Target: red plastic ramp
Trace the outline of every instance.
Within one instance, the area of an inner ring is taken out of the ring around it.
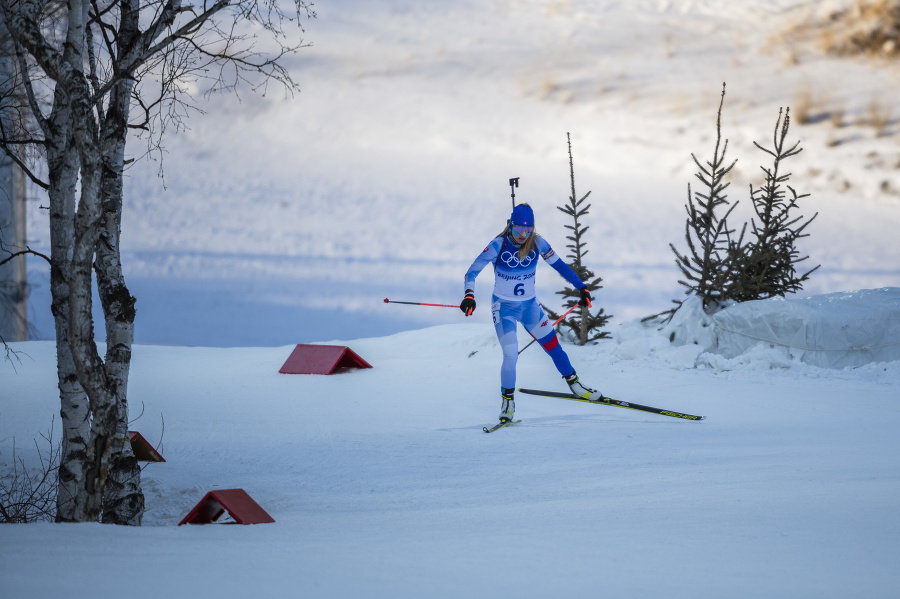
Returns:
[[[206,524],[214,522],[226,512],[239,524],[274,523],[274,519],[261,507],[242,489],[223,489],[208,492],[204,497],[188,514],[179,524]]]
[[[137,431],[128,431],[129,440],[135,457],[138,461],[159,462],[164,462],[166,461],[160,453]]]
[[[282,367],[279,372],[286,374],[320,374],[329,375],[354,369],[371,368],[373,367],[352,350],[345,346],[299,344],[295,348]]]

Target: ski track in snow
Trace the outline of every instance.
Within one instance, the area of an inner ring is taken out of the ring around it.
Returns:
[[[645,351],[618,358],[619,341],[566,349],[583,379],[613,397],[708,416],[700,423],[603,406],[519,394],[516,415],[523,423],[486,436],[480,428],[496,419],[499,348],[489,324],[459,324],[345,342],[375,367],[335,376],[283,375],[277,371],[293,348],[190,348],[136,345],[128,395],[133,410],[144,413],[132,426],[160,449],[167,462],[147,465],[142,477],[147,506],[143,528],[41,524],[4,527],[0,543],[0,591],[6,597],[52,597],[64,589],[75,597],[92,593],[99,574],[134,597],[199,596],[456,597],[486,593],[501,597],[588,596],[665,597],[888,597],[895,587],[899,526],[894,514],[900,476],[895,460],[900,361],[831,371],[786,360],[765,349],[711,368],[709,358],[689,362],[655,330],[619,332],[631,342],[643,338]],[[8,459],[15,436],[18,454],[30,465],[38,458],[27,440],[45,430],[58,407],[52,342],[14,343],[22,362],[2,365],[0,457]],[[254,526],[175,526],[207,492],[217,488],[244,488],[277,522]],[[544,353],[531,348],[520,356],[518,385],[559,390],[564,385]]]

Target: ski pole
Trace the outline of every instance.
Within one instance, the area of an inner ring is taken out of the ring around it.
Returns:
[[[554,327],[560,322],[579,305],[577,303],[555,321],[551,326]],[[537,340],[534,337],[531,342],[530,342],[517,353],[520,354]]]
[[[390,300],[388,298],[384,298],[384,303],[392,303],[399,304],[416,305],[425,306],[442,307],[455,308],[459,309],[459,305],[451,305],[431,303],[414,302],[410,302]]]
[[[518,177],[514,178],[509,178],[509,182],[511,189],[512,205],[514,211],[515,208],[515,194],[514,189],[518,186],[519,182],[519,178]]]

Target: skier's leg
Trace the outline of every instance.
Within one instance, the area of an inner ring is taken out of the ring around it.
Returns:
[[[599,399],[602,394],[582,384],[579,379],[567,355],[560,344],[557,336],[536,299],[534,305],[525,310],[523,317],[523,324],[541,345],[553,361],[560,375],[565,379],[573,394],[586,399]]]
[[[567,355],[560,344],[555,332],[551,331],[548,335],[538,340],[538,341],[553,361],[559,373],[564,377],[574,373],[574,369]]]
[[[599,399],[603,395],[581,383],[574,369],[571,364],[567,355],[563,350],[554,331],[538,341],[551,357],[558,370],[565,380],[573,394],[579,397],[587,399]]]
[[[501,386],[503,390],[514,389],[516,380],[516,367],[518,355],[518,344],[516,330],[517,316],[508,303],[501,302],[495,297],[492,303],[492,313],[495,329],[503,354],[503,361],[501,367]]]
[[[571,375],[574,371],[567,355],[559,343],[557,336],[538,301],[534,299],[524,310],[522,321],[526,329],[536,339],[553,361],[558,371],[563,377]]]
[[[516,378],[516,367],[518,355],[517,325],[518,313],[514,304],[501,302],[494,296],[492,304],[492,314],[496,332],[503,354],[503,361],[501,367],[501,411],[499,417],[501,422],[513,420],[515,411],[514,394]]]

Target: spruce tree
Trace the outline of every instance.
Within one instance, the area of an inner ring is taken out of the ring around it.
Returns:
[[[584,265],[583,258],[588,253],[584,236],[589,227],[582,225],[579,219],[587,214],[591,205],[581,206],[591,193],[589,190],[581,199],[576,199],[574,169],[570,134],[567,133],[570,173],[571,192],[568,203],[556,208],[573,218],[573,225],[564,225],[573,233],[566,237],[571,243],[566,246],[571,252],[565,256],[571,260],[568,264],[585,284],[593,296],[594,291],[601,288],[602,279]],[[602,308],[592,315],[589,308],[585,306],[572,312],[572,316],[561,321],[559,326],[570,328],[578,344],[583,345],[589,342],[610,337],[608,332],[598,330],[606,325],[612,315],[605,315]],[[567,287],[556,293],[568,299],[565,304],[566,311],[580,301],[580,290]],[[554,321],[560,316],[544,306],[545,311]]]
[[[782,161],[800,153],[799,141],[789,148],[784,147],[790,124],[790,109],[783,111],[779,110],[773,138],[773,149],[768,149],[755,142],[755,146],[773,158],[772,168],[761,167],[765,175],[765,183],[759,188],[750,187],[750,196],[758,220],[751,219],[752,240],[744,245],[743,240],[746,224],[739,239],[732,243],[730,251],[733,262],[733,281],[730,296],[737,301],[747,301],[785,295],[802,289],[802,285],[819,266],[813,268],[802,275],[798,275],[795,265],[809,258],[800,258],[795,242],[809,235],[803,232],[818,214],[804,221],[802,216],[794,217],[792,213],[798,206],[798,201],[810,194],[798,195],[795,189],[786,184],[791,173],[781,173]]]
[[[693,194],[689,184],[685,238],[689,252],[681,253],[670,243],[684,279],[678,282],[687,288],[686,293],[701,297],[706,311],[712,313],[727,303],[770,298],[801,290],[802,285],[819,266],[799,276],[795,265],[809,258],[800,256],[796,246],[798,240],[808,236],[805,230],[818,214],[809,219],[793,215],[799,200],[806,197],[787,184],[790,173],[782,173],[783,161],[802,152],[798,142],[789,147],[785,145],[790,123],[790,110],[779,110],[771,150],[755,142],[755,146],[770,156],[774,162],[771,167],[761,166],[766,182],[759,188],[750,187],[750,197],[756,216],[750,223],[752,240],[744,242],[748,224],[743,225],[740,236],[734,239],[734,230],[728,228],[727,219],[738,203],[733,204],[721,218],[716,211],[729,204],[723,191],[729,186],[723,180],[735,163],[724,167],[727,144],[721,145],[721,115],[725,92],[724,84],[717,119],[717,139],[712,161],[703,166],[692,153],[693,160],[700,170],[696,175],[705,188]],[[664,316],[669,319],[677,308],[648,317],[644,321]],[[680,308],[681,301],[672,300]]]
[[[684,278],[678,282],[686,288],[686,294],[694,294],[702,299],[704,307],[714,312],[719,304],[729,299],[728,291],[731,284],[730,275],[732,268],[729,255],[730,235],[733,231],[728,229],[727,219],[736,206],[737,201],[720,217],[720,211],[729,205],[725,191],[730,183],[723,180],[736,164],[736,160],[725,166],[728,141],[721,142],[721,117],[725,94],[724,83],[716,123],[717,137],[712,159],[703,165],[692,152],[691,156],[699,170],[695,175],[702,185],[701,190],[692,192],[690,182],[688,186],[688,201],[685,207],[687,218],[685,225],[685,239],[688,249],[685,253],[680,253],[672,243],[670,247],[676,256],[676,262]]]

